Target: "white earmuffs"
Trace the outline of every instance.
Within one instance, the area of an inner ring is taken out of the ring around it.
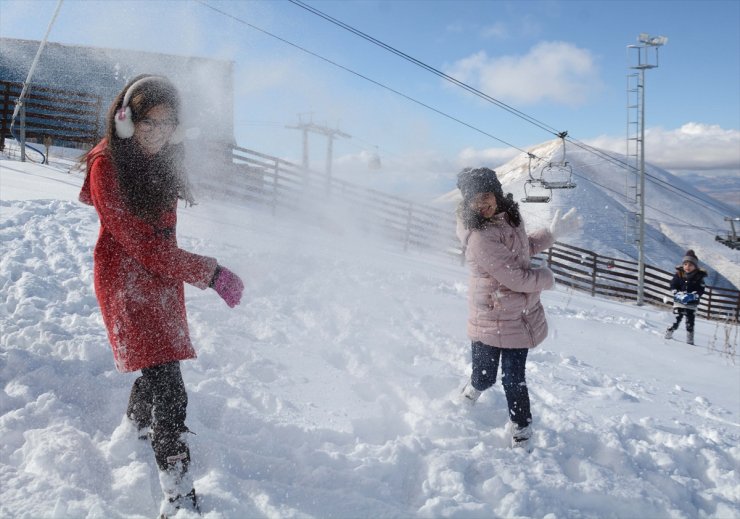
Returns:
[[[150,81],[169,81],[162,76],[146,76],[134,82],[125,92],[121,108],[117,110],[114,116],[115,131],[117,136],[122,139],[126,139],[130,138],[134,135],[135,129],[131,110],[129,106],[130,99],[135,89],[143,83]],[[179,123],[169,140],[171,144],[176,144],[181,143],[185,136],[185,130]]]

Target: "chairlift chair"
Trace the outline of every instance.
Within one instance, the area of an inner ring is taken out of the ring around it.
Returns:
[[[551,189],[571,189],[576,187],[576,185],[572,180],[572,168],[568,162],[561,162],[557,163],[551,162],[543,168],[541,175],[541,181],[543,185]]]
[[[552,197],[552,189],[540,180],[532,179],[528,179],[524,184],[524,197],[520,200],[525,203],[549,203]]]
[[[558,135],[562,142],[562,160],[557,162],[550,162],[541,172],[542,183],[551,189],[571,189],[577,187],[572,178],[573,176],[572,167],[566,159],[566,144],[565,139],[568,135],[568,131],[562,131]]]
[[[549,203],[552,197],[552,188],[543,183],[541,171],[539,178],[535,178],[532,172],[532,159],[536,157],[533,154],[529,153],[528,173],[529,177],[524,183],[523,187],[524,191],[524,197],[520,200],[525,203]]]
[[[731,230],[730,234],[724,235],[716,235],[715,240],[733,249],[740,249],[740,238],[736,232],[735,223],[740,221],[740,217],[725,217],[725,221],[729,221]]]
[[[381,161],[377,146],[375,146],[375,150],[370,154],[368,161],[368,168],[372,170],[378,170],[382,168]]]

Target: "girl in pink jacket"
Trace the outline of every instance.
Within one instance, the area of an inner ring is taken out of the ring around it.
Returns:
[[[578,228],[581,224],[573,209],[561,218],[558,210],[549,229],[542,229],[528,235],[518,207],[511,194],[505,195],[494,171],[488,168],[464,169],[458,176],[458,186],[463,196],[458,211],[457,232],[470,268],[468,334],[472,342],[472,375],[462,391],[463,402],[474,404],[483,392],[495,383],[499,362],[501,366],[501,379],[507,401],[510,419],[513,425],[512,446],[529,449],[532,416],[525,376],[525,368],[528,350],[540,344],[547,335],[547,324],[540,298],[541,291],[552,288],[554,281],[552,271],[546,267],[534,268],[529,264],[532,256],[552,246],[556,238]]]

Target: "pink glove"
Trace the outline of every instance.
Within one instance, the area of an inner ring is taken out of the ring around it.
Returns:
[[[231,309],[239,304],[242,296],[244,285],[240,277],[223,266],[218,266],[216,273],[210,285],[226,303]]]

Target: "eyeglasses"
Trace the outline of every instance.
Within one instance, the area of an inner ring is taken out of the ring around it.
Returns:
[[[138,129],[143,132],[147,133],[151,132],[156,129],[166,133],[170,133],[174,131],[178,123],[172,119],[166,119],[159,121],[154,119],[146,118],[138,122]]]

